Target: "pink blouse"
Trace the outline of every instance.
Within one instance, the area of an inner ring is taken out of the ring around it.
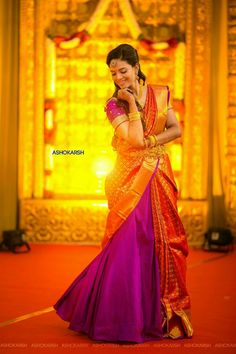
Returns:
[[[118,105],[117,103],[117,99],[114,97],[112,97],[112,98],[108,100],[106,104],[105,111],[110,122],[114,128],[115,129],[122,123],[125,121],[128,121],[128,117],[127,115],[124,107]]]

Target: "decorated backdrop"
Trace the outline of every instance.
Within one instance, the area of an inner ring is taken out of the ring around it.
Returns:
[[[103,235],[107,207],[104,191],[104,181],[114,162],[115,154],[110,145],[113,131],[106,118],[104,110],[105,101],[111,96],[114,88],[105,60],[109,50],[121,43],[129,43],[138,49],[140,56],[142,71],[146,74],[148,82],[169,85],[172,93],[172,101],[183,131],[183,137],[168,145],[168,149],[179,191],[179,210],[188,234],[190,245],[200,245],[208,225],[208,169],[209,165],[208,152],[209,120],[209,106],[212,4],[210,0],[205,1],[185,0],[150,0],[146,1],[132,0],[21,0],[21,9],[20,135],[19,160],[20,226],[26,229],[28,241],[99,243]]]

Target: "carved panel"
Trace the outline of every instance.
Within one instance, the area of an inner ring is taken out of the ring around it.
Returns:
[[[64,242],[76,242],[90,244],[100,244],[104,234],[106,218],[108,211],[106,200],[71,201],[65,200],[33,200],[22,200],[20,207],[21,213],[20,218],[21,222],[20,227],[26,230],[27,241],[32,242],[53,242],[57,243]],[[203,236],[207,228],[206,220],[207,216],[207,202],[197,202],[179,201],[179,209],[180,215],[187,233],[189,246],[201,246],[203,242]]]
[[[203,0],[197,1],[189,0],[187,3],[187,9],[186,14],[187,18],[186,39],[187,44],[186,55],[186,74],[185,97],[186,107],[183,146],[184,153],[183,158],[183,185],[182,198],[190,198],[198,200],[207,199],[207,184],[208,162],[208,148],[207,144],[209,131],[209,98],[210,76],[210,58],[211,20],[212,16],[211,9],[212,4],[210,0]]]
[[[230,0],[228,2],[228,107],[227,134],[227,153],[226,157],[227,161],[227,172],[226,195],[226,203],[227,221],[228,227],[232,230],[235,237],[236,237],[236,1]]]

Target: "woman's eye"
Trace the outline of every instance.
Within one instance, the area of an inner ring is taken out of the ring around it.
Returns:
[[[125,71],[121,71],[122,74],[125,74],[127,72]]]

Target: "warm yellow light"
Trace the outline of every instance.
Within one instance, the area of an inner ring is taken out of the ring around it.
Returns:
[[[45,178],[45,190],[48,191],[53,191],[53,179],[51,175],[46,175]]]
[[[91,204],[92,206],[96,207],[107,208],[108,207],[108,203],[106,202],[95,202]]]
[[[153,48],[157,50],[160,50],[167,49],[169,46],[167,42],[160,42],[153,44]]]
[[[100,177],[100,178],[107,175],[110,171],[113,165],[113,161],[111,159],[104,157],[100,157],[102,158],[96,158],[98,159],[94,160],[93,167],[93,169],[98,178]]]
[[[184,96],[184,87],[185,79],[184,81],[185,73],[185,43],[182,42],[178,44],[178,46],[175,51],[175,66],[174,85],[174,95],[175,99],[183,100]]]
[[[170,157],[173,170],[177,172],[177,171],[181,171],[182,167],[182,145],[180,144],[172,144],[172,145],[168,147],[168,150]]]
[[[52,171],[54,166],[54,161],[52,153],[53,151],[53,147],[49,144],[45,144],[45,162],[44,166],[45,170]]]
[[[48,38],[46,40],[46,62],[45,81],[45,94],[46,98],[54,98],[55,96],[55,83],[56,79],[55,75],[56,55],[56,51],[54,43]]]
[[[53,111],[52,109],[48,109],[45,114],[45,121],[46,129],[50,130],[53,129]]]
[[[77,47],[79,43],[79,39],[77,38],[73,38],[73,39],[66,41],[62,42],[60,45],[61,48],[64,49],[70,49],[75,48]]]

